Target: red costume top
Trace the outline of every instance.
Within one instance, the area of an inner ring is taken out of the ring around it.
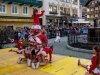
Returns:
[[[42,42],[44,42],[47,48],[48,46],[48,42],[47,38],[45,34],[41,34],[37,36],[41,41]],[[36,34],[31,35],[34,37]]]
[[[22,50],[23,48],[23,44],[24,40],[23,39],[20,41],[12,40],[12,42],[15,42],[18,46],[18,50]]]
[[[92,60],[91,58],[91,62],[90,69],[88,71],[91,75],[92,71],[93,70],[96,68],[97,64],[98,56],[97,55],[93,55]]]
[[[38,14],[34,15],[36,16],[32,15],[32,18],[34,21],[33,25],[40,25],[39,17],[43,16],[43,15],[45,11],[43,10],[42,9],[41,14]]]
[[[40,34],[42,35],[36,36],[42,41],[40,42],[44,42],[47,48],[48,46],[48,42],[47,38],[45,34]]]
[[[49,60],[52,61],[52,49],[49,47],[45,47],[44,50],[46,53],[47,54],[49,54]]]

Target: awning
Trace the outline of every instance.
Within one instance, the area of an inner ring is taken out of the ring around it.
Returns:
[[[4,2],[8,2],[9,4],[13,3],[17,3],[21,5],[22,5],[26,4],[31,6],[42,7],[43,4],[41,0],[0,0],[0,1]]]
[[[72,22],[75,23],[86,23],[86,24],[91,22],[87,21],[79,22],[77,21]]]

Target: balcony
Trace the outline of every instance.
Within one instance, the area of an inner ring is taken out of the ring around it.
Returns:
[[[95,4],[95,7],[99,7],[100,6],[100,2],[99,2]]]
[[[95,10],[94,12],[95,14],[99,14],[99,10]]]
[[[58,14],[56,10],[56,12],[52,11],[49,11],[49,14]]]
[[[76,14],[71,15],[74,17],[78,17],[78,15]]]
[[[42,5],[42,1],[32,0],[0,0],[0,1],[4,2],[8,2],[8,4],[15,3],[19,3],[17,4],[24,5],[25,4],[33,6],[42,7],[43,3]]]
[[[95,4],[93,4],[89,5],[90,8],[94,8],[95,6]]]
[[[60,12],[60,15],[64,15],[69,16],[71,15],[67,13]]]
[[[100,13],[100,10],[94,10],[96,11],[91,11],[87,12],[87,15],[91,15],[98,14]]]
[[[93,18],[87,18],[87,20],[93,20]]]
[[[91,15],[95,13],[94,11],[91,11],[87,12],[87,15]]]

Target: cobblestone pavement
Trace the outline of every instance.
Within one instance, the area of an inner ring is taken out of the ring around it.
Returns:
[[[58,42],[54,43],[55,38],[53,39],[49,39],[48,42],[49,40],[49,45],[54,45],[53,55],[54,54],[56,54],[70,56],[79,58],[83,58],[90,59],[92,55],[93,54],[84,53],[71,50],[66,48],[67,38],[68,37],[61,37],[61,42]],[[4,46],[8,47],[12,47],[13,45],[14,44],[11,44],[7,45]]]
[[[66,48],[67,38],[68,37],[62,37],[61,40],[60,44],[59,42],[54,43],[54,39],[50,39],[49,41],[49,45],[54,45],[54,49],[53,53],[56,54],[64,55],[69,56],[80,58],[84,58],[89,59],[91,58],[93,54],[84,53],[70,50]]]

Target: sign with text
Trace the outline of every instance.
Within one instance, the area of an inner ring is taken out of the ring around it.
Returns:
[[[33,20],[31,19],[8,19],[0,18],[0,21],[4,21],[11,22],[33,22]]]

